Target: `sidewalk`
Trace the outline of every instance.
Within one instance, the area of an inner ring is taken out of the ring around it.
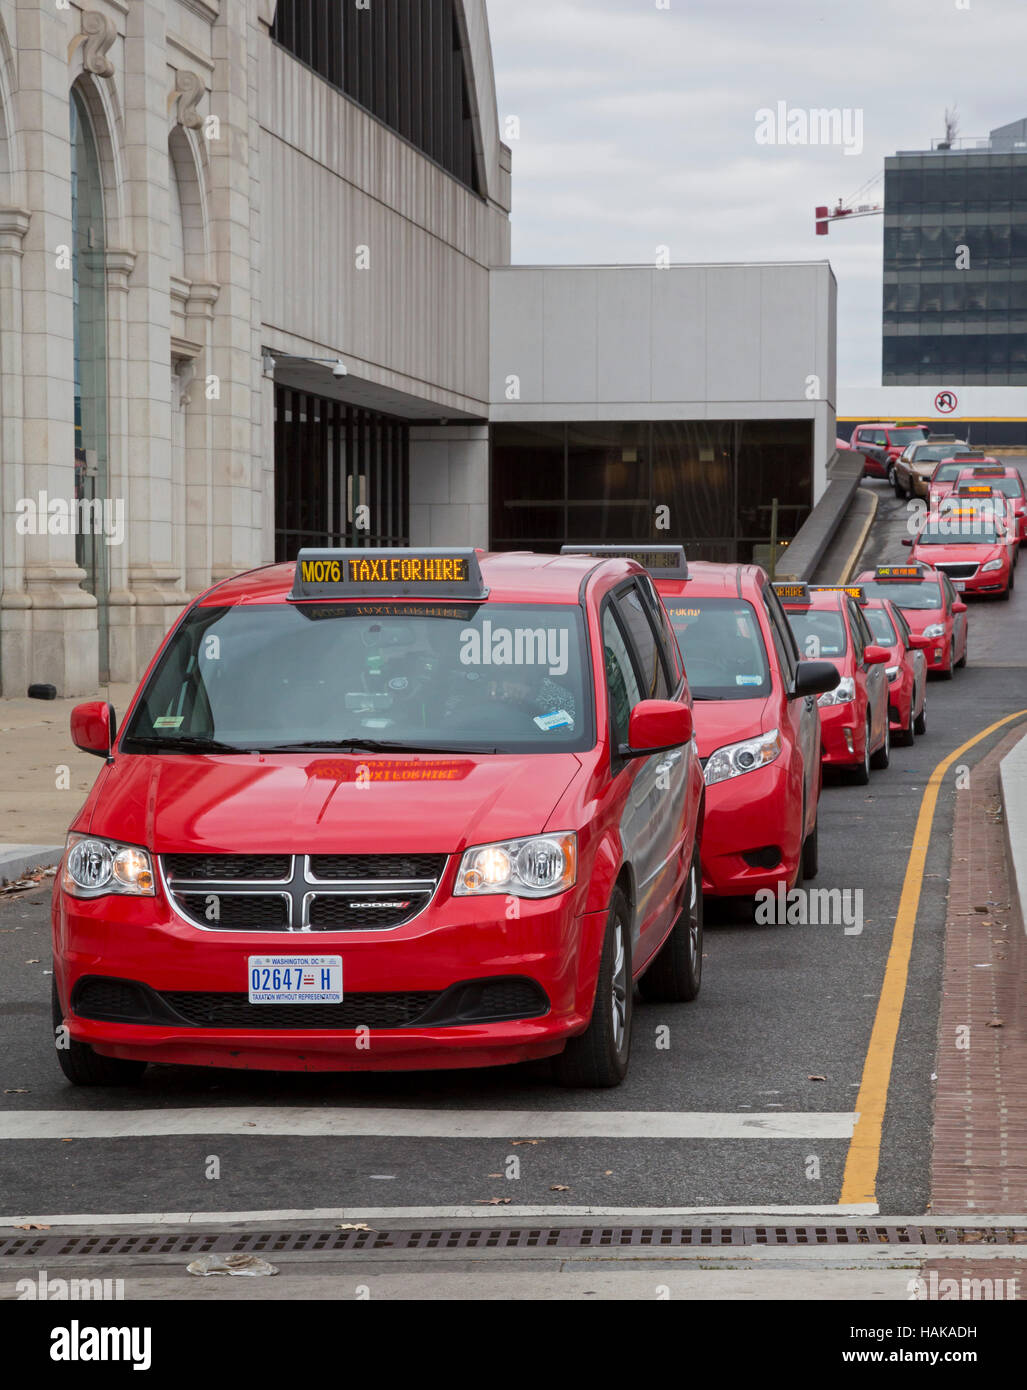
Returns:
[[[62,853],[66,830],[84,800],[102,765],[101,760],[74,748],[69,733],[70,711],[82,698],[45,701],[20,698],[0,701],[0,879],[14,880],[30,867],[55,864]],[[110,698],[120,718],[125,711],[134,689],[131,685],[114,685],[93,698]]]

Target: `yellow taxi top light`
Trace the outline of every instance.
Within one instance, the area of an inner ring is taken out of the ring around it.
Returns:
[[[774,583],[773,588],[781,601],[807,605],[811,604],[809,586],[804,582],[792,582],[783,581]]]
[[[859,603],[863,603],[867,600],[864,588],[859,585],[823,585],[819,584],[812,586],[814,591],[824,591],[843,592],[851,596]]]
[[[477,552],[473,548],[383,549],[302,549],[297,558],[291,600],[314,599],[326,600],[390,595],[401,598],[442,597],[478,600],[486,598],[488,592],[483,583]]]
[[[875,572],[875,579],[882,581],[894,580],[911,581],[921,581],[924,577],[922,569],[919,565],[888,565],[886,566],[878,566]]]
[[[990,497],[994,495],[994,491],[990,485],[982,484],[960,484],[956,492],[957,497],[962,497],[981,496]]]

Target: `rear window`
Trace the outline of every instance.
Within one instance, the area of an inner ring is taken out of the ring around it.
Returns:
[[[786,611],[802,654],[806,658],[827,658],[846,655],[848,643],[845,624],[840,611]]]
[[[721,597],[704,598],[665,598],[664,602],[680,649],[691,693],[695,700],[720,700],[743,699],[769,695],[771,691],[770,673],[764,641],[754,607],[746,601]]]
[[[127,752],[203,752],[192,744],[216,741],[220,751],[344,748],[348,741],[386,744],[389,751],[486,751],[539,753],[587,748],[594,743],[592,685],[581,609],[568,605],[438,605],[392,613],[387,606],[354,603],[280,604],[193,608],[176,631],[144,689],[120,747]]]
[[[953,481],[958,478],[965,469],[965,464],[958,463],[954,464],[946,464],[942,463],[936,470],[932,477],[932,481],[940,482]]]

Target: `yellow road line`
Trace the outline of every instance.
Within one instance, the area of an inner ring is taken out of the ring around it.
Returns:
[[[905,993],[913,937],[936,804],[943,779],[952,765],[968,750],[1004,726],[1027,716],[1026,708],[993,723],[953,751],[935,767],[923,793],[878,1004],[855,1107],[858,1116],[850,1142],[839,1200],[840,1204],[876,1201],[876,1186],[885,1111],[897,1037]]]

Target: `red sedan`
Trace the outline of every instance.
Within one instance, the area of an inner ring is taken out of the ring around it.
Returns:
[[[903,538],[903,544],[911,546],[914,560],[929,564],[949,577],[956,591],[977,594],[994,594],[1008,601],[1015,582],[1009,534],[1004,524],[992,510],[986,511],[972,504],[956,506],[930,517],[913,538]]]
[[[921,564],[879,565],[876,570],[863,571],[855,582],[862,586],[868,595],[888,599],[901,610],[913,631],[930,639],[930,644],[925,650],[928,668],[946,679],[952,679],[955,669],[966,665],[968,646],[967,605],[959,598],[948,575]]]
[[[796,585],[778,588],[800,648],[810,659],[827,658],[839,669],[841,678],[836,688],[819,698],[822,729],[822,759],[825,764],[853,769],[857,783],[869,782],[871,768],[887,768],[890,758],[890,729],[887,679],[884,669],[890,654],[876,643],[857,602],[859,591],[837,586],[809,587],[805,594],[795,594]]]

